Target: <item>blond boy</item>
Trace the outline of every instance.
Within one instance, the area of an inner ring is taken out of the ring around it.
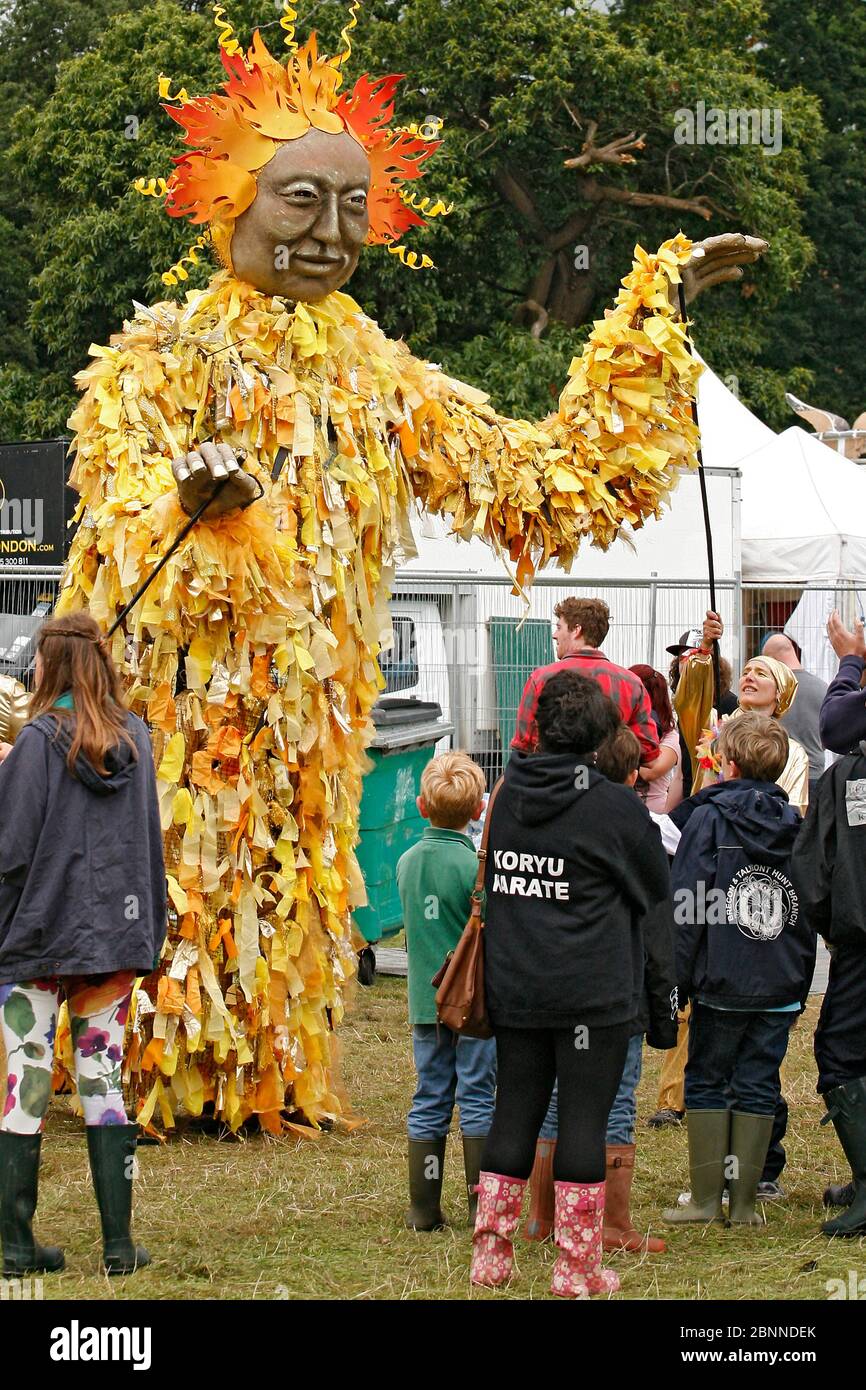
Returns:
[[[495,1086],[495,1042],[458,1036],[437,1021],[433,976],[456,945],[468,918],[478,859],[468,832],[469,822],[482,814],[485,783],[481,770],[466,753],[454,751],[435,757],[423,771],[417,809],[429,822],[421,839],[398,860],[397,878],[407,942],[409,1020],[412,1027],[417,1084],[407,1123],[410,1203],[405,1225],[417,1231],[431,1231],[445,1224],[440,1205],[446,1143],[455,1103],[459,1108],[470,1216],[474,1220],[474,1187],[478,1180],[481,1150],[492,1120]]]

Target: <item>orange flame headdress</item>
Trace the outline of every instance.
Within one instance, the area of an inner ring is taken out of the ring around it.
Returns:
[[[188,151],[174,160],[176,167],[169,180],[137,180],[137,190],[152,195],[164,194],[169,215],[209,224],[209,235],[195,243],[187,259],[197,264],[196,249],[210,239],[227,265],[233,223],[256,199],[256,174],[271,160],[281,143],[298,138],[313,128],[330,133],[349,132],[365,150],[371,165],[368,244],[385,244],[413,269],[433,263],[397,244],[409,228],[426,225],[426,218],[447,213],[451,207],[409,193],[403,185],[424,175],[422,165],[438,147],[437,127],[390,128],[396,88],[404,75],[359,78],[351,93],[340,93],[343,67],[351,51],[349,32],[355,26],[360,0],[353,0],[349,21],[342,33],[345,50],[335,58],[320,57],[315,33],[300,49],[294,39],[295,10],[284,0],[282,23],[289,55],[285,66],[271,55],[257,30],[245,55],[219,5],[214,6],[222,63],[229,77],[220,94],[190,99],[184,88],[172,98],[169,79],[160,77],[160,96],[182,104],[164,107],[184,130]],[[182,261],[162,277],[168,284],[187,278]]]

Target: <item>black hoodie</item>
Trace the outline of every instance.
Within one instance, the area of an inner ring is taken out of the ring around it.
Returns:
[[[69,724],[46,714],[24,727],[0,771],[0,984],[48,977],[109,973],[125,969],[148,974],[163,943],[166,927],[166,885],[155,774],[150,736],[142,721],[130,713],[126,721],[138,755],[124,742],[108,754],[103,776],[80,754],[73,777],[65,762],[70,744]]]
[[[792,879],[791,855],[802,819],[778,785],[749,779],[740,779],[707,787],[677,808],[672,817],[683,830],[672,868],[679,995],[722,1007],[760,1011],[805,1002],[815,963],[816,937],[800,907]]]
[[[812,926],[833,947],[845,946],[866,950],[866,760],[866,743],[861,743],[860,750],[843,757],[824,773],[810,801],[808,812],[796,843],[794,856],[795,884]]]
[[[644,924],[649,921],[655,930],[670,933],[670,916],[653,910],[670,897],[669,870],[657,828],[633,790],[612,783],[571,755],[513,752],[492,811],[486,871],[485,976],[489,1016],[496,1027],[549,1028],[630,1023],[641,1010],[644,979]]]

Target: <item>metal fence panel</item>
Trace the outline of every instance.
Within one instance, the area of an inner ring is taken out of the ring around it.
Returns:
[[[540,576],[529,591],[528,605],[504,576],[411,575],[397,580],[391,606],[398,623],[395,649],[382,660],[389,691],[439,702],[445,717],[455,724],[454,743],[474,753],[492,776],[500,768],[528,660],[553,659],[552,627],[555,604],[569,595],[602,597],[611,611],[611,629],[603,647],[610,659],[624,666],[645,662],[666,673],[671,661],[665,650],[684,630],[699,624],[709,605],[708,585],[700,580],[669,582],[652,577],[642,581],[570,581],[567,576]],[[727,629],[721,647],[737,676],[747,658],[758,652],[769,633],[785,630],[800,646],[803,666],[829,682],[839,666],[825,634],[830,610],[838,609],[848,627],[866,611],[866,585],[767,585],[724,581],[717,586],[717,602]],[[60,588],[61,569],[0,566],[0,670],[27,682],[32,668],[36,631],[52,610]],[[494,634],[513,634],[494,651]],[[552,639],[546,645],[541,623],[549,624]]]
[[[0,567],[0,672],[27,683],[35,657],[35,639],[39,628],[52,611],[59,591],[61,570],[56,567],[38,570],[15,566]]]
[[[599,597],[609,605],[612,626],[603,648],[612,661],[627,666],[644,661],[667,673],[671,660],[664,647],[676,642],[684,630],[700,623],[709,605],[708,585],[700,581],[672,583],[651,579],[641,582],[571,582],[565,577],[540,576],[528,594],[528,603],[513,591],[507,578],[473,576],[462,579],[431,574],[398,580],[390,607],[399,620],[401,652],[394,666],[402,672],[401,693],[438,701],[455,726],[454,743],[472,752],[492,778],[498,773],[512,736],[520,693],[530,668],[555,659],[552,635],[555,605],[568,596]],[[736,668],[740,654],[739,586],[729,581],[717,587],[717,601],[727,628],[723,650]],[[404,659],[410,618],[414,631],[417,669]],[[407,669],[418,674],[414,686],[405,685]]]

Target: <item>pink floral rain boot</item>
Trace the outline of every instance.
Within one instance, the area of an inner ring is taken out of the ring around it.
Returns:
[[[492,1287],[505,1283],[510,1278],[513,1267],[513,1250],[512,1239],[519,1225],[524,1191],[527,1185],[526,1180],[481,1171],[477,1188],[478,1204],[474,1234],[470,1279],[475,1284]]]
[[[603,1241],[602,1235],[605,1198],[605,1184],[583,1184],[556,1181],[555,1186],[555,1243],[560,1253],[554,1265],[551,1287],[553,1293],[562,1297],[582,1299],[594,1294],[605,1294],[616,1291],[621,1285],[615,1272],[602,1267]]]

